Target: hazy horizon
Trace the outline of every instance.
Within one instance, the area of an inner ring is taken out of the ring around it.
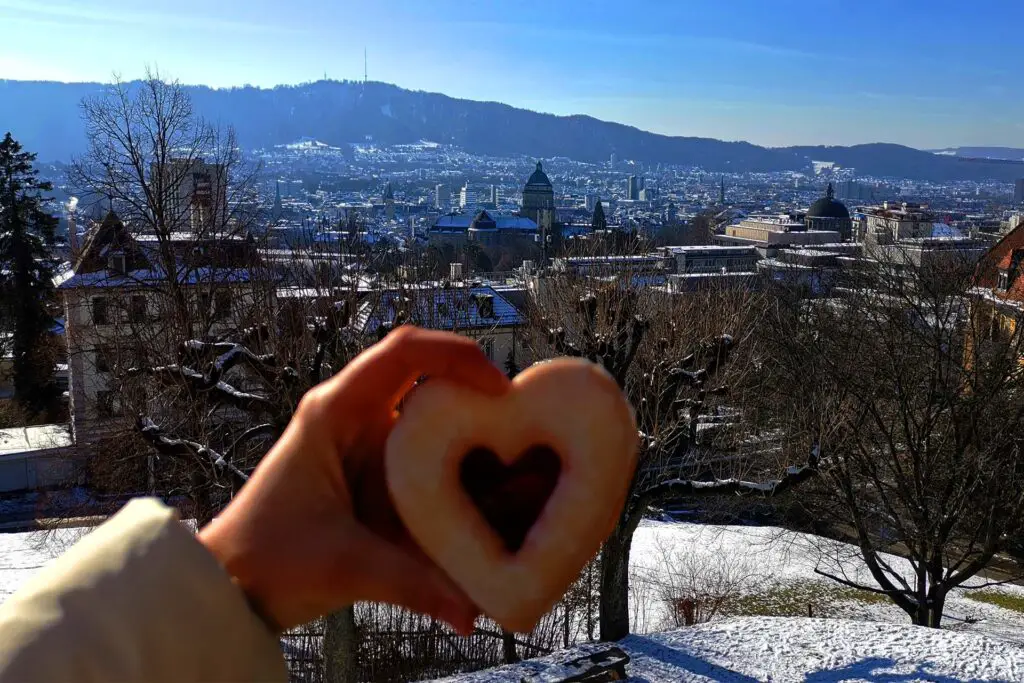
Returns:
[[[855,5],[837,2],[733,0],[730,4],[701,0],[686,3],[652,2],[644,5],[596,1],[581,8],[534,0],[497,0],[488,6],[445,0],[426,5],[410,0],[393,0],[384,7],[343,2],[322,6],[308,0],[294,0],[286,5],[270,0],[226,0],[214,6],[198,0],[154,0],[142,9],[128,0],[93,0],[88,8],[60,2],[41,5],[25,0],[0,0],[0,21],[16,29],[0,48],[0,79],[106,83],[116,71],[129,80],[139,77],[148,63],[158,65],[165,76],[187,83],[215,87],[295,85],[323,79],[362,80],[365,47],[370,80],[472,100],[495,101],[526,109],[560,115],[583,114],[661,134],[747,141],[764,146],[837,145],[889,142],[925,149],[965,146],[1024,147],[1024,124],[1014,116],[1024,102],[1021,74],[1008,61],[1024,7],[992,1],[965,6],[951,2],[865,0]]]

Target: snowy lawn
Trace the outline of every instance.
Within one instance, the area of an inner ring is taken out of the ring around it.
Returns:
[[[68,547],[92,529],[86,528],[57,529],[50,531],[15,533],[0,533],[0,604],[34,574],[57,557]]]
[[[631,636],[617,644],[632,658],[625,671],[634,683],[717,682],[729,683],[794,682],[821,683],[839,681],[957,683],[1002,681],[1008,683],[1024,681],[1024,650],[984,636],[933,629],[837,619],[742,617],[656,634]],[[602,645],[592,643],[562,654],[486,671],[443,679],[452,683],[519,682],[526,677],[543,675],[553,663],[602,649]]]
[[[735,616],[812,616],[910,624],[908,616],[882,595],[848,588],[816,573],[815,568],[876,587],[854,546],[771,527],[701,525],[680,523],[645,521],[636,532],[631,555],[631,597],[632,631],[642,633],[661,631],[683,625],[671,607],[671,599],[703,594],[713,596],[704,600],[713,602],[720,596],[712,621]],[[1024,646],[1024,586],[1008,585],[972,590],[958,588],[947,597],[944,629],[975,632]],[[890,557],[892,565],[909,571],[909,563],[900,558]],[[979,585],[984,579],[974,579],[967,585]]]

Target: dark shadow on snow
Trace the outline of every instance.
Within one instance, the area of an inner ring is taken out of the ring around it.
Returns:
[[[662,645],[646,637],[634,635],[628,639],[628,649],[632,654],[647,657],[693,673],[726,683],[761,683],[756,679],[706,661],[683,651]],[[630,676],[629,680],[639,683],[646,683],[646,678]],[[629,665],[626,672],[629,673]]]
[[[912,673],[893,673],[879,670],[896,666],[898,662],[890,658],[876,657],[862,660],[841,668],[811,673],[805,679],[805,683],[840,683],[846,681],[867,681],[871,683],[906,683],[920,681],[931,683],[1013,683],[1005,680],[981,679],[964,679],[933,673],[927,670],[931,665],[927,662],[918,664]]]

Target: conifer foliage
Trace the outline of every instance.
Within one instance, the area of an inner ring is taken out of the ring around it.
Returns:
[[[40,179],[33,165],[35,155],[25,151],[8,131],[0,144],[0,308],[11,336],[15,398],[28,413],[37,414],[52,406],[57,394],[53,373],[55,357],[55,341],[52,335],[55,321],[50,309],[54,293],[54,262],[49,253],[58,219],[45,211],[44,204],[53,185]]]

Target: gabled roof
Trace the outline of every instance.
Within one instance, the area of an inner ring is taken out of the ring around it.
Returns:
[[[380,293],[379,297],[373,296],[360,307],[355,323],[357,329],[372,335],[385,323],[392,324],[401,311],[408,317],[408,322],[427,328],[453,331],[486,329],[494,327],[505,327],[524,324],[526,320],[522,313],[492,287],[485,286],[469,288],[457,287],[407,291],[388,291]]]
[[[149,264],[140,247],[117,214],[111,209],[101,222],[86,235],[84,244],[73,269],[76,274],[102,271],[108,267],[108,257],[113,250],[125,252],[127,269],[147,268]]]
[[[1007,291],[997,290],[1000,272],[1010,270],[1013,265],[1021,266],[1019,260],[1024,252],[1024,223],[1008,233],[993,246],[979,262],[975,272],[975,282],[977,286],[992,290],[993,295],[1006,300],[1024,302],[1024,273],[1009,273],[1013,279]],[[1014,264],[1016,253],[1018,262]]]

